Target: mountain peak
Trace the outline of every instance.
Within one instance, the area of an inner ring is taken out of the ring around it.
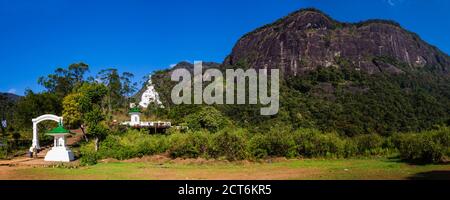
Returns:
[[[317,9],[310,8],[297,11],[275,22],[257,29],[247,34],[238,41],[231,53],[223,63],[227,65],[233,65],[240,61],[244,61],[254,68],[278,68],[286,75],[296,75],[322,67],[339,66],[343,61],[354,68],[371,74],[383,72],[392,73],[403,73],[409,71],[427,70],[450,73],[450,58],[445,53],[421,40],[418,35],[404,29],[396,22],[387,20],[368,20],[357,23],[345,23],[339,22]]]

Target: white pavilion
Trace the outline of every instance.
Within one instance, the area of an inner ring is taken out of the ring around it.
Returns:
[[[69,162],[74,160],[74,155],[72,151],[66,146],[66,135],[71,134],[70,131],[66,130],[63,126],[61,122],[60,121],[59,126],[45,134],[55,137],[54,138],[54,144],[50,151],[49,150],[44,159],[45,161],[62,162]]]

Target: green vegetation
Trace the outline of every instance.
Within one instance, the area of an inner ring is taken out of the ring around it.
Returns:
[[[366,134],[378,134],[382,136],[388,136],[400,132],[418,132],[433,129],[437,126],[450,126],[450,77],[440,75],[431,70],[411,71],[405,70],[408,66],[387,57],[373,57],[374,62],[391,64],[405,69],[403,73],[397,74],[382,73],[370,75],[356,69],[354,65],[344,58],[336,57],[335,59],[339,67],[320,68],[295,77],[283,77],[280,88],[280,112],[275,116],[262,116],[258,114],[261,105],[218,105],[214,106],[225,118],[229,119],[234,126],[248,129],[253,134],[266,133],[274,126],[293,131],[299,128],[311,128],[318,129],[324,132],[334,132],[351,137]],[[164,112],[153,112],[157,117],[171,120],[177,124],[185,123],[190,120],[191,125],[196,120],[184,116],[200,116],[204,106],[196,105],[174,105],[170,103],[170,91],[174,84],[170,79],[167,71],[159,71],[151,78],[166,108]],[[243,61],[240,65],[246,65]]]
[[[16,103],[2,105],[1,109],[10,111],[10,130],[4,131],[8,144],[13,138],[21,138],[21,133],[31,129],[31,118],[48,113],[63,115],[67,127],[73,129],[81,129],[84,135],[79,154],[82,163],[88,165],[96,164],[99,159],[110,158],[122,160],[149,155],[166,154],[173,158],[199,158],[227,160],[255,160],[275,157],[298,158],[325,158],[336,159],[347,158],[399,156],[402,160],[417,163],[436,163],[448,160],[450,130],[446,126],[450,125],[450,81],[448,77],[441,76],[432,71],[408,71],[395,75],[382,73],[371,75],[360,72],[346,59],[335,57],[338,67],[321,68],[296,77],[284,77],[280,87],[280,113],[274,116],[259,116],[260,105],[172,105],[170,98],[171,89],[175,83],[170,81],[167,70],[155,72],[152,79],[164,105],[164,109],[154,105],[145,110],[143,117],[169,120],[174,124],[189,127],[181,130],[175,129],[168,130],[164,135],[150,135],[148,130],[133,130],[118,126],[114,119],[118,116],[127,114],[129,104],[132,100],[131,95],[135,90],[135,83],[131,83],[132,73],[120,73],[114,69],[102,70],[96,79],[92,77],[85,78],[84,73],[88,71],[87,65],[81,63],[72,65],[67,69],[57,69],[55,73],[38,81],[48,90],[39,94],[30,91]],[[375,57],[373,61],[391,64],[406,70],[408,66],[386,57]],[[54,123],[40,123],[40,131],[55,127]],[[246,62],[239,62],[237,67],[246,69]],[[26,144],[12,149],[8,147],[9,152],[23,148]],[[41,141],[45,143],[48,138],[42,136]]]
[[[173,122],[189,126],[189,131],[168,130],[168,135],[149,135],[145,132],[137,133],[129,132],[107,137],[105,141],[108,145],[100,148],[97,158],[115,158],[120,160],[163,153],[167,153],[171,158],[196,158],[238,160],[246,159],[253,160],[263,159],[271,157],[303,158],[326,158],[337,159],[341,158],[382,157],[397,155],[403,160],[408,162],[435,163],[446,161],[449,156],[448,150],[449,140],[442,139],[450,134],[447,128],[436,128],[436,125],[448,126],[450,109],[450,82],[448,78],[435,74],[431,71],[421,71],[394,75],[386,74],[369,75],[354,69],[352,63],[342,58],[335,58],[340,68],[321,68],[298,77],[288,77],[281,83],[281,109],[278,115],[269,117],[259,115],[259,105],[219,105],[213,106],[191,105],[174,105],[170,103],[170,91],[174,84],[167,75],[168,71],[155,72],[152,80],[161,96],[165,109],[149,107],[153,112],[147,112],[158,118],[169,119]],[[387,63],[405,68],[408,66],[386,57],[375,57],[374,62]],[[434,132],[441,133],[440,137],[434,136]],[[126,146],[122,140],[127,140]],[[238,64],[245,65],[245,61]],[[110,149],[107,153],[103,149]]]
[[[280,87],[280,100],[281,106],[279,114],[273,117],[260,116],[256,114],[258,108],[250,105],[234,106],[218,106],[218,108],[238,126],[247,128],[254,132],[266,132],[273,125],[284,127],[301,128],[315,128],[327,132],[337,132],[351,137],[363,134],[379,134],[385,136],[398,132],[416,132],[431,129],[437,125],[448,125],[450,116],[450,78],[436,75],[431,72],[408,73],[395,75],[384,74],[370,75],[354,70],[343,61],[341,61],[342,68],[321,68],[298,77],[287,77]]]
[[[105,140],[101,141],[99,151],[95,153],[95,146],[91,143],[85,144],[81,150],[82,158],[81,162],[86,165],[95,164],[97,159],[112,158],[120,160],[166,153],[173,158],[196,158],[236,160],[251,160],[266,159],[271,157],[304,158],[331,158],[329,159],[372,157],[385,157],[399,155],[401,159],[414,163],[418,161],[422,163],[438,163],[450,159],[450,128],[445,127],[434,131],[427,131],[415,134],[396,134],[390,137],[382,137],[378,135],[363,135],[351,138],[333,133],[325,133],[312,129],[298,129],[293,133],[273,130],[266,134],[251,135],[244,129],[224,129],[216,133],[211,133],[206,130],[183,133],[177,132],[167,135],[149,135],[146,131],[130,130],[125,133],[108,135]]]
[[[46,92],[38,93],[28,90],[24,97],[19,98],[16,102],[5,99],[3,95],[0,95],[0,110],[3,116],[0,116],[8,121],[8,129],[1,128],[2,134],[2,140],[5,140],[5,144],[17,144],[15,145],[7,145],[7,151],[11,155],[15,155],[15,153],[29,148],[30,144],[18,140],[31,141],[32,118],[49,113],[61,116],[65,119],[64,123],[69,128],[74,129],[81,128],[85,136],[86,141],[92,140],[97,144],[101,139],[105,138],[109,131],[109,124],[113,118],[113,111],[127,109],[131,100],[131,94],[135,92],[137,84],[132,82],[133,74],[125,72],[120,75],[116,69],[101,70],[97,77],[86,77],[85,75],[89,70],[88,64],[80,63],[69,65],[68,69],[62,68],[56,69],[54,73],[47,76],[39,78],[38,83],[46,88]],[[55,127],[57,123],[51,122],[38,123],[39,130],[48,130]],[[40,135],[40,141],[42,145],[51,144],[52,138],[48,136]]]
[[[420,133],[414,133],[397,135],[394,141],[398,146],[400,153],[402,159],[407,160],[414,162],[421,163],[436,163],[449,158],[450,154],[450,128],[444,128],[434,131],[428,131]]]

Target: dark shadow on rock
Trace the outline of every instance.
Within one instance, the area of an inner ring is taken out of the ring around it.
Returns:
[[[426,172],[418,173],[410,177],[408,177],[408,179],[413,180],[450,180],[450,171],[429,171],[431,172]]]

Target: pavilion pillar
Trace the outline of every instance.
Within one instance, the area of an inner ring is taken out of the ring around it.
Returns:
[[[32,148],[38,149],[38,150],[40,149],[38,136],[37,123],[33,122],[33,135],[32,144]]]

